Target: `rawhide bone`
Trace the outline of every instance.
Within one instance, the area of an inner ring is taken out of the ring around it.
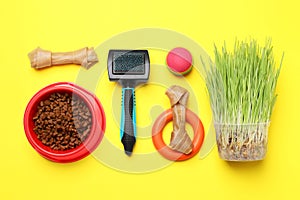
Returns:
[[[68,64],[76,64],[80,65],[85,68],[88,69],[98,62],[97,54],[95,52],[93,48],[88,48],[86,47],[75,51],[69,52],[54,52],[56,53],[46,50],[44,50],[38,47],[34,50],[28,54],[28,56],[31,62],[31,66],[32,68],[39,69],[52,66]]]
[[[189,94],[189,92],[185,89],[179,86],[173,85],[175,86],[171,86],[166,92],[166,95],[169,97],[172,108],[173,118],[173,131],[171,137],[170,144],[169,146],[174,150],[187,154],[191,153],[193,146],[191,139],[187,133],[185,128],[186,118],[185,119],[186,112],[186,108],[185,108],[188,100]]]

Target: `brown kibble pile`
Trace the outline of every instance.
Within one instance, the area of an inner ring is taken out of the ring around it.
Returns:
[[[37,108],[37,112],[33,118],[34,126],[34,131],[37,135],[37,138],[45,145],[49,147],[54,150],[66,150],[75,148],[81,144],[86,139],[90,132],[92,123],[91,114],[89,109],[84,101],[75,95],[71,95],[67,93],[53,93],[49,98],[44,100],[40,102]]]

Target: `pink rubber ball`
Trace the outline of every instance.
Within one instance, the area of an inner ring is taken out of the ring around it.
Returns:
[[[168,54],[166,60],[169,70],[176,75],[185,75],[189,73],[191,71],[192,67],[192,56],[190,52],[186,49],[181,47],[179,47],[172,49]]]

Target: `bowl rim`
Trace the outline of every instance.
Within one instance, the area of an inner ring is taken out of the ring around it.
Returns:
[[[25,134],[28,140],[31,145],[39,154],[47,159],[55,162],[64,163],[77,161],[89,155],[93,151],[97,148],[103,137],[105,130],[106,126],[106,122],[104,110],[100,102],[96,96],[85,89],[73,83],[69,82],[56,82],[45,87],[41,89],[36,93],[32,97],[26,107],[23,120]],[[33,110],[42,99],[45,96],[55,92],[65,92],[69,92],[75,94],[84,100],[90,111],[92,115],[92,126],[89,135],[84,142],[83,142],[77,147],[73,149],[63,151],[57,150],[53,150],[49,147],[41,143],[36,137],[36,135],[32,128],[31,122],[32,114]]]

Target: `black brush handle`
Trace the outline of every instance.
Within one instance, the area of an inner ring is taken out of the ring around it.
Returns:
[[[123,88],[122,114],[121,125],[124,127],[121,127],[121,141],[124,147],[125,153],[129,156],[131,155],[136,141],[135,132],[136,128],[135,125],[136,121],[135,102],[135,95],[134,88]]]

